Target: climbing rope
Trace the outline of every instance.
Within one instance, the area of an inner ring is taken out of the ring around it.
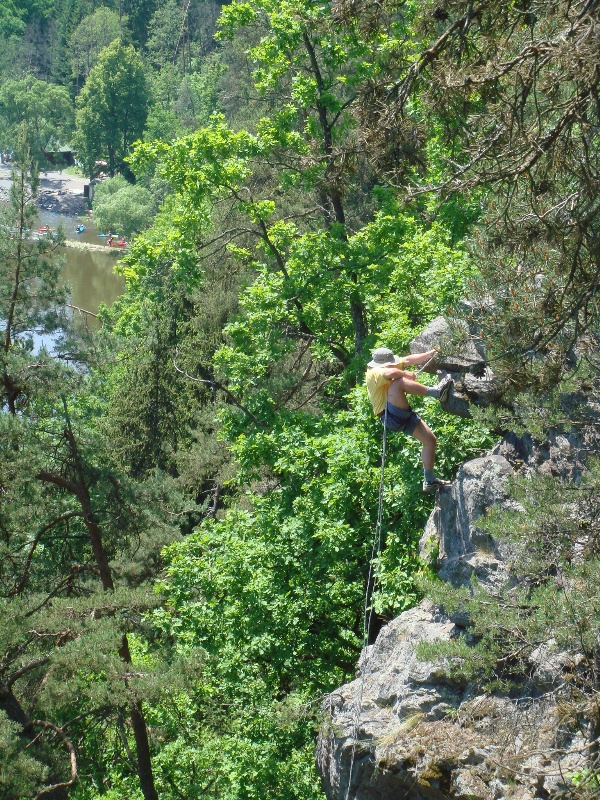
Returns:
[[[379,556],[381,548],[383,506],[386,450],[387,418],[388,409],[386,400],[383,422],[382,450],[377,519],[370,560],[365,596],[365,601],[363,617],[363,652],[367,646],[373,611],[373,603],[369,604],[369,593],[372,599],[376,590],[378,574],[374,566],[375,558]],[[372,653],[366,657],[359,684],[358,700],[355,706],[355,715],[352,736],[352,748],[347,787],[345,796],[345,800],[349,800],[349,796],[352,780],[352,775],[355,759],[358,729],[365,681],[368,675],[368,670]],[[436,353],[425,362],[414,374],[420,374],[438,354]],[[371,579],[373,584],[371,589]]]
[[[369,604],[369,593],[373,597],[376,589],[378,573],[374,566],[375,558],[381,551],[381,541],[385,468],[387,421],[387,401],[384,411],[381,466],[377,520],[369,564],[369,568],[365,594],[365,601],[363,617],[363,651],[367,646],[373,611],[373,603]],[[362,672],[359,687],[358,700],[355,707],[355,715],[352,738],[353,742],[345,800],[348,800],[352,781],[352,774],[355,758],[359,720],[363,697],[364,683],[368,673],[370,658],[370,653],[365,662]],[[370,592],[372,579],[373,584]]]
[[[438,354],[436,350],[433,356],[430,357],[419,369],[415,371],[416,376],[417,375],[424,371],[429,364],[436,358]]]

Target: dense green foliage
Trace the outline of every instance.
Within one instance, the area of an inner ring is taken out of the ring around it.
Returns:
[[[361,379],[370,349],[384,343],[399,353],[437,315],[460,318],[462,297],[468,296],[502,389],[486,424],[447,416],[432,399],[414,403],[439,437],[438,470],[447,478],[462,461],[488,447],[500,429],[536,424],[540,435],[555,418],[562,389],[588,390],[597,379],[597,69],[589,67],[596,10],[538,0],[534,10],[485,2],[474,12],[469,3],[322,3],[262,0],[226,4],[128,1],[96,7],[78,0],[16,1],[1,10],[0,145],[17,157],[10,205],[3,210],[0,281],[1,359],[0,566],[0,740],[11,761],[0,773],[0,793],[25,798],[53,784],[56,798],[125,800],[186,798],[313,800],[322,797],[312,758],[322,695],[353,675],[363,641],[363,618],[380,477],[381,426],[373,416]],[[504,597],[495,615],[472,615],[479,644],[459,666],[475,681],[506,687],[521,676],[501,670],[515,630],[531,651],[556,621],[561,646],[569,651],[597,625],[595,561],[568,562],[574,534],[561,520],[597,518],[596,477],[588,477],[566,511],[552,486],[517,487],[523,512],[490,524],[516,528],[524,576],[518,615]],[[103,328],[88,342],[66,320],[48,245],[27,241],[42,153],[69,141],[88,175],[111,174],[95,188],[94,212],[98,226],[136,237],[120,266],[128,290],[102,317]],[[376,560],[377,590],[372,600],[377,626],[419,600],[422,565],[415,548],[433,501],[421,492],[419,447],[414,440],[398,435],[389,437],[383,517],[384,548]],[[559,571],[576,585],[587,580],[584,606],[565,603],[554,620],[548,611],[563,597],[552,579]],[[32,330],[41,325],[57,334],[56,353],[35,352]],[[592,665],[597,649],[591,637],[584,655]]]
[[[127,23],[127,17],[119,17],[118,13],[102,5],[91,14],[84,17],[71,34],[71,56],[73,75],[77,82],[86,80],[92,68],[98,62],[98,57],[102,50],[116,40],[126,41]]]
[[[127,238],[144,229],[152,215],[154,202],[151,192],[142,186],[132,186],[121,175],[101,183],[96,190],[94,200],[94,219],[97,226],[102,230],[110,230],[122,232]]]
[[[118,39],[100,53],[97,64],[91,69],[85,84],[77,99],[77,133],[74,141],[77,148],[79,159],[89,175],[93,175],[95,163],[102,155],[107,155],[109,175],[114,176],[116,168],[120,170],[133,142],[142,135],[147,113],[147,96],[145,78],[140,58],[132,46],[124,47]]]

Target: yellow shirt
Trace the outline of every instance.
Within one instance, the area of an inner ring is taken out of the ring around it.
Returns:
[[[379,367],[368,369],[366,373],[366,382],[369,398],[373,407],[374,414],[378,416],[384,411],[387,401],[387,393],[389,385],[391,382],[385,375],[385,368]],[[400,369],[404,368],[402,362],[394,366]]]

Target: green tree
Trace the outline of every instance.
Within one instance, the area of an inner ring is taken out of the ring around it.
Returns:
[[[127,14],[134,42],[139,48],[143,48],[147,39],[149,22],[159,3],[154,0],[123,0],[121,8],[123,13]]]
[[[132,46],[124,46],[116,40],[99,54],[97,65],[93,67],[77,100],[75,144],[78,148],[78,157],[91,177],[94,173],[96,160],[103,158],[108,160],[110,175],[123,168],[124,161],[134,141],[142,136],[147,114],[148,98],[143,68],[140,58]]]
[[[150,191],[139,185],[131,185],[121,175],[103,182],[97,186],[94,196],[93,207],[95,222],[99,229],[119,231],[128,238],[149,226],[153,215],[153,198]]]
[[[183,129],[180,121],[174,112],[155,104],[150,108],[146,123],[146,127],[143,138],[147,141],[161,140],[169,142],[179,138],[183,133]]]
[[[124,555],[120,568],[128,575],[120,583],[138,588],[148,574],[148,566],[163,544],[155,518],[145,527],[142,508],[148,505],[102,455],[105,450],[95,433],[93,403],[68,404],[65,397],[74,397],[86,379],[68,364],[76,356],[72,348],[65,352],[56,338],[52,355],[44,348],[34,352],[33,334],[65,333],[69,323],[64,312],[66,289],[58,289],[59,268],[49,256],[57,245],[51,240],[29,241],[29,228],[37,217],[33,201],[37,184],[37,174],[27,175],[31,159],[22,145],[23,161],[14,162],[9,206],[3,210],[0,262],[0,315],[3,330],[0,352],[0,402],[8,413],[0,414],[0,485],[0,601],[3,619],[2,648],[5,655],[0,666],[0,709],[2,736],[12,757],[12,793],[31,785],[44,794],[54,790],[59,798],[78,781],[77,760],[89,758],[88,743],[74,747],[69,735],[75,706],[92,718],[105,717],[107,699],[116,720],[126,715],[136,749],[135,768],[145,800],[157,800],[152,773],[151,748],[141,700],[122,673],[131,669],[132,659],[126,628],[118,625],[116,608],[108,611],[107,618],[89,638],[83,621],[98,603],[103,608],[120,584],[111,560]],[[112,675],[112,690],[102,699],[90,684],[89,673]],[[64,626],[78,597],[89,607],[80,619]],[[86,637],[97,661],[89,661],[86,678],[82,672]],[[57,736],[66,755],[51,747],[46,739]],[[146,608],[154,604],[147,598],[143,589],[137,601]],[[59,616],[48,612],[51,602]],[[37,743],[32,756],[26,751]]]
[[[74,118],[72,101],[66,89],[35,78],[32,74],[23,78],[5,80],[0,88],[0,149],[11,152],[19,146],[24,147],[29,153],[33,167],[37,169],[48,163],[45,153],[54,150],[59,145],[68,143],[72,134]]]
[[[149,61],[155,68],[159,69],[170,63],[176,64],[178,60],[178,47],[181,43],[182,30],[184,22],[183,10],[175,0],[169,0],[165,4],[158,7],[148,25],[146,47]]]
[[[118,38],[123,44],[127,43],[127,17],[119,17],[118,13],[102,5],[91,14],[83,18],[71,35],[70,47],[73,75],[78,85],[80,80],[84,81],[92,68],[97,62],[100,52]]]
[[[164,540],[156,541],[157,517],[145,529],[143,506],[148,506],[148,495],[143,499],[102,457],[102,450],[91,431],[87,409],[68,404],[49,388],[20,419],[7,416],[2,420],[2,476],[5,492],[1,506],[3,567],[1,577],[3,620],[2,645],[8,655],[0,668],[0,708],[19,729],[21,740],[13,739],[13,748],[23,757],[26,747],[40,732],[61,733],[67,756],[43,748],[39,756],[50,772],[44,783],[60,783],[65,789],[77,783],[78,767],[94,761],[94,737],[88,738],[86,727],[78,732],[78,718],[125,721],[135,752],[134,761],[121,771],[132,777],[137,773],[140,789],[145,800],[157,800],[153,778],[150,739],[141,700],[155,692],[129,682],[134,660],[129,638],[137,628],[123,621],[124,600],[135,615],[152,606],[154,601],[142,584],[149,565]],[[74,390],[78,382],[75,375],[64,377],[58,391]],[[35,511],[25,514],[26,499],[33,503]],[[90,616],[100,615],[98,624],[87,625]],[[41,633],[32,637],[28,632],[32,624]],[[62,762],[67,762],[71,751],[70,777]],[[154,546],[146,537],[152,529]],[[26,698],[34,698],[27,711]],[[78,744],[72,745],[71,730]]]
[[[162,69],[149,71],[148,77],[148,81],[151,91],[153,103],[157,105],[164,110],[170,110],[177,96],[178,90],[181,83],[181,74],[175,65],[168,63]]]
[[[226,68],[218,53],[203,59],[201,69],[184,78],[179,86],[177,99],[174,105],[175,110],[186,127],[196,127],[208,125],[211,116],[220,111],[219,100],[221,76],[225,73]]]
[[[19,8],[17,4],[9,0],[9,2],[3,3],[0,13],[0,31],[2,31],[2,36],[5,41],[12,36],[23,33],[25,26],[23,20],[23,9]]]

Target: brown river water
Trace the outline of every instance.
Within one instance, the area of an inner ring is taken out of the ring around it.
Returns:
[[[70,301],[73,305],[96,314],[101,303],[111,305],[124,290],[125,286],[124,279],[113,271],[119,257],[115,253],[65,247],[60,249],[60,256],[63,261],[62,274],[63,280],[71,289]],[[61,224],[67,239],[103,246],[107,239],[99,237],[97,229],[86,219],[82,220],[42,210],[39,217],[38,225],[45,225],[57,229]],[[80,235],[75,232],[76,226],[82,221],[85,226],[84,232]]]
[[[62,273],[64,282],[71,288],[71,304],[96,314],[101,301],[109,306],[124,290],[125,286],[123,278],[115,274],[114,269],[118,257],[114,252],[90,251],[66,247],[61,249],[60,255],[64,261]],[[57,213],[61,204],[56,204],[56,197],[46,197],[46,204],[55,206],[55,210],[41,210],[35,227],[46,225],[56,230],[61,225],[67,239],[92,244],[96,246],[104,246],[107,239],[98,236],[99,232],[92,223],[89,216],[81,217]],[[86,204],[83,197],[85,178],[73,176],[64,171],[56,170],[40,174],[40,199],[50,192],[59,192],[74,204],[73,208],[78,206],[84,209]],[[6,202],[11,182],[10,165],[1,163],[0,168],[0,202]],[[82,234],[76,234],[76,227],[82,221],[86,228]]]

